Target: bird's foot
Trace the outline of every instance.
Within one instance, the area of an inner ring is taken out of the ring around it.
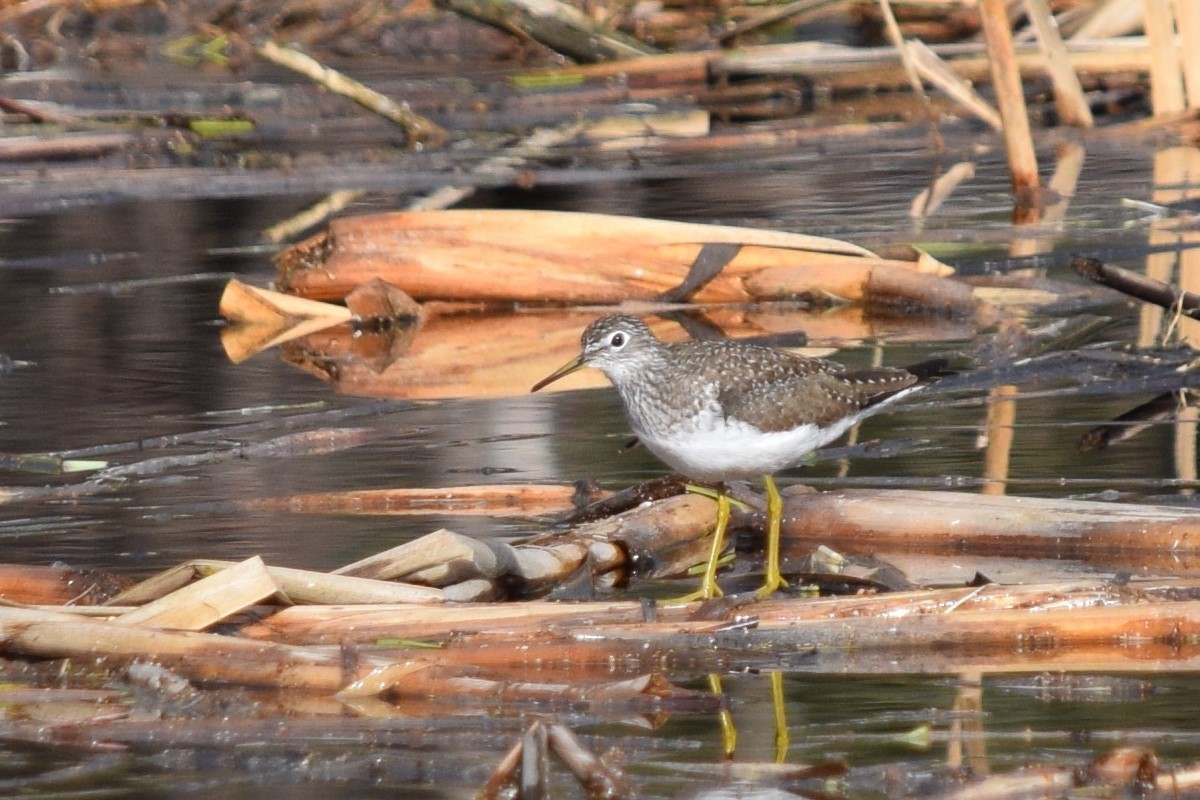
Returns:
[[[765,599],[776,592],[789,586],[788,582],[783,577],[781,573],[776,570],[774,574],[768,573],[763,585],[755,592],[758,599]]]
[[[722,490],[714,494],[717,505],[717,517],[712,536],[709,552],[699,589],[695,592],[673,601],[668,601],[667,605],[681,605],[698,600],[709,600],[724,595],[717,584],[716,577],[717,570],[722,560],[726,533],[731,514],[730,499]],[[689,492],[694,487],[689,487]]]
[[[697,590],[679,597],[669,599],[659,604],[668,607],[685,605],[693,602],[709,600],[722,597],[724,593],[717,584],[715,580],[709,581],[706,575]]]

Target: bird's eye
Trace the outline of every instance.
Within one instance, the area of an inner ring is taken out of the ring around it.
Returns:
[[[622,332],[615,332],[610,338],[609,342],[611,347],[615,349],[620,349],[626,344],[626,335]]]

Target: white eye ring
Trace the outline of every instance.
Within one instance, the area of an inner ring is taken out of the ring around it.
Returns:
[[[617,350],[621,349],[626,345],[628,338],[624,332],[618,331],[612,334],[609,338],[609,345],[612,349]]]

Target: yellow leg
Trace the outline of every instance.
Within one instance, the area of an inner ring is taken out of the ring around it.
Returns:
[[[736,752],[737,736],[737,731],[733,721],[731,713],[727,705],[727,699],[724,695],[720,677],[715,674],[710,674],[708,678],[710,689],[715,695],[722,698],[722,706],[718,713],[718,717],[722,735],[722,741],[723,753],[726,759],[731,759]]]
[[[790,745],[790,735],[788,734],[782,672],[778,670],[772,670],[769,674],[775,723],[775,761],[779,764],[785,763]]]
[[[722,491],[718,496],[717,518],[710,547],[710,551],[704,574],[701,580],[699,591],[703,599],[709,599],[719,597],[723,594],[716,581],[716,575],[724,545],[726,533],[731,515],[731,509],[729,497]]]
[[[767,534],[765,582],[757,593],[758,598],[763,598],[788,585],[782,576],[780,565],[782,501],[773,478],[769,473],[762,478],[767,494]]]
[[[715,598],[723,594],[716,581],[716,576],[724,546],[726,533],[731,515],[730,498],[722,491],[715,494],[717,505],[717,520],[712,536],[709,555],[699,588],[696,591],[670,602],[671,605]]]

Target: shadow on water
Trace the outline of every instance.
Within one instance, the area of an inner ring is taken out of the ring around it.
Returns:
[[[3,221],[0,291],[6,302],[0,350],[18,365],[0,380],[0,434],[7,454],[56,452],[213,429],[307,410],[360,405],[268,353],[235,367],[226,360],[218,339],[217,300],[228,274],[262,286],[273,277],[268,255],[255,249],[261,229],[306,205],[311,197],[282,200],[125,203]],[[372,433],[362,446],[304,458],[251,458],[185,467],[71,501],[7,504],[0,522],[6,561],[33,564],[59,562],[144,575],[192,557],[241,559],[257,553],[273,564],[326,570],[444,526],[477,537],[516,537],[535,531],[539,523],[521,519],[329,516],[244,511],[237,501],[323,490],[518,482],[565,482],[588,476],[614,489],[660,474],[663,469],[645,451],[625,451],[626,427],[610,388],[532,397],[523,384],[501,399],[407,403],[354,420]],[[970,679],[844,680],[795,672],[783,681],[794,761],[845,761],[861,766],[857,796],[887,795],[890,764],[915,777],[936,770],[951,750],[978,773],[1043,760],[1081,762],[1127,738],[1150,742],[1161,757],[1193,757],[1200,739],[1193,691],[1184,678],[1158,676],[1105,682],[1091,692],[1060,694],[997,677],[984,680],[979,710],[961,710]],[[922,150],[872,159],[835,149],[783,159],[748,174],[477,195],[476,205],[604,212],[801,230],[874,246],[917,240],[933,243],[967,273],[1003,269],[1021,236],[1008,224],[1009,196],[1003,165],[992,156],[981,158],[970,186],[918,229],[907,215],[911,199],[926,183],[935,163]],[[132,763],[84,753],[77,760],[30,747],[4,775],[74,765],[89,771],[90,781],[135,796],[155,795],[166,772],[173,792],[201,789],[217,798],[260,793],[283,781],[310,780],[331,797],[370,797],[416,783],[430,788],[408,796],[454,796],[480,783],[521,725],[495,719],[465,737],[461,721],[431,717],[382,721],[375,739],[359,748],[322,745],[316,733],[244,751],[183,743],[169,751],[135,743]],[[1010,493],[1192,504],[1191,464],[1184,463],[1194,423],[1153,425],[1139,437],[1099,453],[1079,453],[1078,437],[1147,398],[1090,394],[1019,398],[1008,475]],[[985,468],[977,442],[984,415],[981,401],[921,404],[866,422],[857,439],[921,438],[927,446],[893,458],[834,460],[786,473],[783,483],[811,481],[820,487],[877,483],[974,489]],[[1149,222],[1119,199],[1152,197],[1153,152],[1099,147],[1089,153],[1065,219],[1036,233],[1049,247],[1050,277],[1063,277],[1068,253],[1139,262],[1155,241]],[[577,715],[572,726],[601,744],[617,733],[647,797],[673,795],[692,782],[687,766],[718,762],[720,741],[710,717],[676,717],[657,730]],[[764,674],[728,678],[733,715],[744,734],[739,758],[768,761],[775,757],[772,710]],[[1142,341],[1153,321],[1118,303],[1106,310],[1118,317],[1096,340]],[[909,363],[953,342],[893,344],[881,349],[887,364]],[[3,474],[9,487],[64,485],[78,479],[13,471]],[[876,348],[866,344],[837,353],[843,362],[870,364]],[[1066,573],[1109,575],[1111,564],[1058,565]],[[964,564],[966,570],[1012,570],[1012,566]],[[110,457],[118,463],[143,457],[132,451]],[[455,753],[451,764],[421,749]],[[224,444],[199,440],[183,452]]]

